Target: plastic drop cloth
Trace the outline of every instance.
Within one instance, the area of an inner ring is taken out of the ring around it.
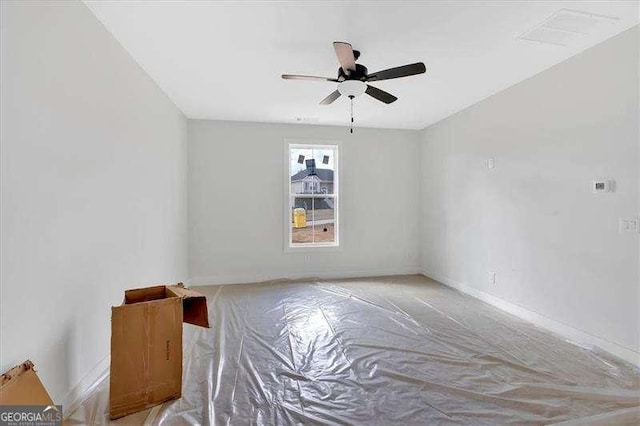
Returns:
[[[245,285],[198,287],[208,298],[211,330],[184,325],[183,398],[118,420],[114,424],[207,424],[226,425],[355,424],[364,425],[387,424],[554,424],[640,424],[640,370],[601,351],[582,348],[472,298],[421,276],[342,280],[322,280]],[[108,379],[104,377],[69,418],[69,424],[108,424]]]

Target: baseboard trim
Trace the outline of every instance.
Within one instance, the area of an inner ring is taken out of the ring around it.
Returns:
[[[456,281],[441,275],[422,270],[421,274],[470,296],[492,305],[504,311],[529,322],[537,326],[553,333],[557,334],[579,346],[586,347],[597,347],[623,360],[640,367],[640,352],[620,345],[598,336],[557,321],[539,313],[522,306]]]
[[[103,379],[108,374],[110,366],[110,356],[106,356],[69,391],[62,399],[60,403],[63,407],[63,416],[65,418],[75,411],[85,398]]]
[[[286,273],[276,273],[225,275],[204,276],[200,277],[193,277],[186,280],[186,284],[193,286],[218,285],[231,285],[253,283],[259,283],[267,281],[282,280],[326,279],[338,279],[359,278],[379,276],[412,275],[421,273],[419,267],[415,266],[411,267],[389,268],[360,270],[328,271],[330,270]]]

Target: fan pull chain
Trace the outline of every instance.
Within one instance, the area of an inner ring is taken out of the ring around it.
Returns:
[[[351,117],[350,128],[350,133],[353,134],[353,126],[354,122],[353,111],[353,102],[354,96],[352,95],[348,97],[350,98]]]

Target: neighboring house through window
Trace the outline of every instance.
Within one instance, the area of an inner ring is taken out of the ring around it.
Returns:
[[[288,150],[288,164],[287,183],[288,191],[287,219],[288,248],[302,247],[334,247],[339,245],[338,228],[338,146],[333,144],[297,143],[290,143],[286,146]]]

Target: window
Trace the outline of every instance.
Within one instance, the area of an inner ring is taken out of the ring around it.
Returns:
[[[286,234],[289,248],[314,247],[335,247],[339,246],[338,207],[338,144],[292,143],[287,143],[287,199],[286,203],[287,227]]]

